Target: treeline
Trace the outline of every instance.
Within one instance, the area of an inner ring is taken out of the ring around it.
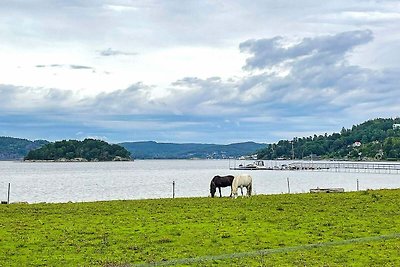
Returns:
[[[322,158],[329,159],[374,160],[400,160],[400,127],[396,128],[394,124],[400,124],[400,118],[392,119],[386,119],[380,118],[367,121],[359,125],[355,125],[350,129],[342,128],[341,133],[326,134],[317,136],[317,135],[301,138],[296,137],[292,140],[282,140],[277,143],[270,144],[265,148],[258,151],[258,159],[275,159],[279,158],[292,159],[299,159]]]
[[[92,139],[86,139],[82,141],[72,140],[66,141],[66,140],[50,143],[38,149],[30,151],[24,160],[64,160],[83,159],[87,161],[106,161],[130,159],[130,153],[124,148],[118,145],[114,144],[111,145],[104,141]]]
[[[16,160],[23,159],[31,149],[36,149],[43,146],[44,145],[49,143],[48,141],[42,140],[31,141],[26,139],[15,138],[11,137],[0,137],[0,160]]]

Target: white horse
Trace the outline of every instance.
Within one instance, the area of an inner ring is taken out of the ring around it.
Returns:
[[[247,191],[247,196],[251,196],[252,186],[252,178],[250,175],[246,174],[243,174],[239,175],[235,175],[235,176],[232,183],[232,196],[236,199],[238,195],[237,191],[240,186],[242,195],[243,197],[243,187],[246,187]]]

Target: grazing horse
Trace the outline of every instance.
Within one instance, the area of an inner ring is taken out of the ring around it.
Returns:
[[[234,198],[237,198],[238,194],[237,192],[239,187],[241,188],[241,191],[243,197],[243,187],[246,187],[247,191],[247,196],[251,196],[252,188],[252,178],[250,175],[246,174],[242,174],[240,175],[236,175],[232,183],[232,193]]]
[[[216,188],[218,188],[219,189],[220,197],[222,197],[221,191],[221,187],[225,187],[230,186],[231,188],[231,195],[229,196],[232,196],[232,181],[234,180],[234,176],[230,175],[225,176],[221,176],[217,175],[218,176],[214,176],[210,184],[210,189],[211,197],[214,197],[216,192]]]

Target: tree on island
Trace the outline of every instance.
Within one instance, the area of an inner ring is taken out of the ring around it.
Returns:
[[[114,144],[110,144],[104,141],[92,139],[86,139],[82,141],[72,140],[66,140],[50,143],[38,149],[30,151],[24,159],[27,160],[55,160],[53,161],[62,160],[71,161],[75,159],[83,159],[87,161],[102,161],[125,160],[130,160],[130,152],[118,145]]]

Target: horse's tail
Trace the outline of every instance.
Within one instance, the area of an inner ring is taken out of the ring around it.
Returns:
[[[249,175],[248,174],[249,184],[247,188],[247,195],[250,196],[252,195],[252,177]]]

